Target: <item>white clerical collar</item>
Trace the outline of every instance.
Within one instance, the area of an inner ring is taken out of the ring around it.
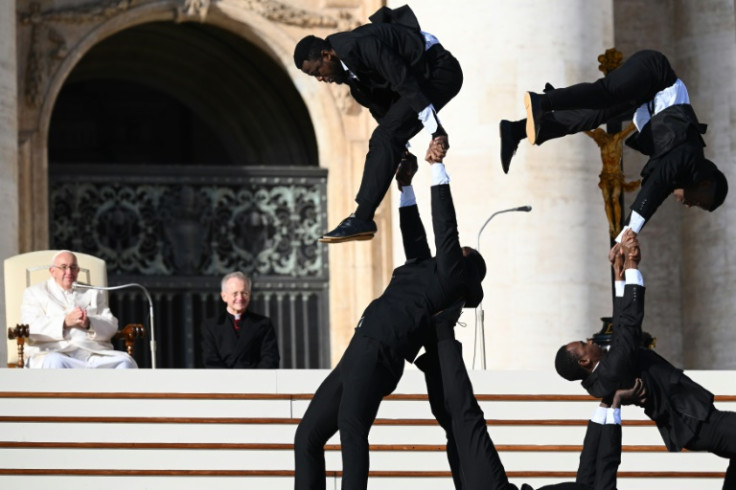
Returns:
[[[65,295],[70,295],[74,293],[74,289],[72,288],[71,288],[67,290],[63,288],[58,284],[54,278],[50,278],[48,281],[51,288]]]
[[[50,293],[67,306],[74,304],[75,300],[75,294],[76,292],[73,288],[68,290],[63,289],[55,280],[53,277],[48,279],[47,287]]]

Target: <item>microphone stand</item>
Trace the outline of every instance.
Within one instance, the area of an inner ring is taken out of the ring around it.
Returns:
[[[106,287],[100,286],[95,286],[73,282],[72,287],[76,289],[88,289],[108,291],[117,290],[132,287],[136,287],[142,290],[144,293],[148,302],[149,308],[150,339],[151,365],[151,369],[156,369],[156,346],[154,320],[154,312],[152,299],[147,289],[142,285],[138,283],[131,283],[115,286]]]
[[[486,352],[485,343],[484,320],[484,313],[482,299],[481,301],[476,309],[475,316],[474,348],[472,366],[475,367],[478,339],[480,336],[481,352],[481,367],[484,371],[486,368]],[[489,223],[496,215],[511,212],[530,212],[533,208],[529,205],[506,209],[495,212],[487,219],[478,232],[476,249],[480,254],[480,240],[482,232]]]

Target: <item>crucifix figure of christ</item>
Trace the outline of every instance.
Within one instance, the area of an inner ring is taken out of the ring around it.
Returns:
[[[602,168],[598,185],[601,190],[604,202],[605,210],[609,225],[609,233],[612,238],[617,237],[622,228],[621,210],[623,203],[621,197],[622,191],[632,192],[640,187],[641,179],[626,183],[622,167],[623,142],[636,129],[634,124],[630,123],[624,130],[612,134],[600,128],[584,132],[594,140],[599,147],[601,152]],[[620,66],[623,60],[623,54],[615,48],[610,48],[598,56],[599,69],[605,76]]]
[[[623,142],[635,129],[634,123],[630,123],[625,129],[616,133],[609,133],[601,128],[585,131],[585,134],[592,138],[600,148],[602,164],[602,169],[599,175],[600,180],[598,185],[601,190],[604,202],[606,215],[608,220],[610,237],[614,238],[621,232],[621,209],[622,205],[621,198],[622,191],[631,192],[639,188],[641,180],[626,182],[621,163],[623,150]]]

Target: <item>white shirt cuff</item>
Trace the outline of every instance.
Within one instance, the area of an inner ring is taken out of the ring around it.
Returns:
[[[629,224],[624,227],[616,238],[615,241],[620,244],[624,233],[627,229],[631,229],[638,235],[646,222],[644,218],[636,212],[632,210],[629,221]]]
[[[448,184],[450,183],[450,179],[448,174],[446,173],[446,169],[444,163],[436,163],[431,165],[430,165],[432,176],[432,184],[433,186],[437,185]]]
[[[594,412],[590,420],[595,423],[603,425],[606,421],[607,411],[608,409],[604,407],[598,406]]]
[[[399,204],[399,207],[404,207],[416,205],[416,199],[415,194],[411,185],[406,185],[402,187]]]
[[[637,234],[639,234],[644,225],[646,221],[643,217],[636,212],[632,210],[629,222],[629,227]]]
[[[618,297],[623,297],[624,295],[625,286],[626,282],[622,280],[618,280],[614,282],[615,292],[615,296]]]
[[[428,134],[433,135],[437,131],[439,124],[439,120],[437,115],[432,103],[425,108],[418,114],[418,118],[422,123],[424,127]]]
[[[626,285],[638,285],[644,287],[644,282],[643,277],[641,273],[638,269],[626,269],[625,272]]]
[[[630,229],[630,226],[627,225],[622,228],[622,229],[615,239],[615,240],[617,243],[621,243],[623,235],[626,231],[626,230]]]
[[[621,425],[621,408],[607,408],[606,411],[606,415],[605,424],[614,424]]]

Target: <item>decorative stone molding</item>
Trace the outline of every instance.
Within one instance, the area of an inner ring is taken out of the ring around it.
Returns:
[[[337,19],[328,15],[324,15],[302,9],[295,8],[291,5],[273,0],[223,0],[243,7],[254,12],[271,21],[278,22],[283,24],[306,28],[313,28],[317,27],[330,28],[336,28],[340,30],[346,30],[359,25],[350,13],[343,11],[339,11]]]
[[[38,107],[42,100],[42,90],[51,61],[64,59],[68,53],[68,47],[65,38],[49,24],[78,24],[105,20],[126,11],[132,7],[135,0],[111,0],[106,2],[92,2],[72,7],[60,8],[42,11],[39,3],[30,4],[29,11],[17,14],[21,25],[30,26],[30,45],[28,61],[26,68],[24,93],[26,103],[32,107]]]
[[[175,21],[178,23],[187,21],[196,20],[200,22],[204,22],[211,4],[211,0],[180,0],[180,3],[177,5]]]
[[[349,87],[345,86],[338,86],[334,87],[331,87],[336,101],[337,106],[342,113],[346,115],[358,115],[361,111],[362,107],[351,95]]]
[[[51,24],[74,25],[104,21],[138,6],[154,3],[159,0],[108,0],[106,1],[94,1],[70,7],[54,8],[42,11],[40,3],[31,3],[27,11],[18,13],[19,24],[30,27],[29,51],[24,80],[24,94],[26,104],[33,108],[39,107],[43,99],[44,85],[52,64],[64,59],[69,51],[68,40]],[[339,11],[337,17],[315,13],[273,0],[220,0],[220,3],[230,3],[251,11],[271,21],[289,25],[307,28],[334,28],[340,30],[350,29],[360,24],[349,12]],[[176,22],[195,21],[204,22],[213,0],[170,0]]]
[[[128,10],[136,4],[136,0],[108,0],[106,1],[94,1],[72,7],[53,9],[41,13],[39,3],[31,3],[31,11],[35,13],[34,17],[35,23],[46,22],[52,22],[66,24],[74,24],[105,20]],[[24,14],[21,14],[22,21]]]

